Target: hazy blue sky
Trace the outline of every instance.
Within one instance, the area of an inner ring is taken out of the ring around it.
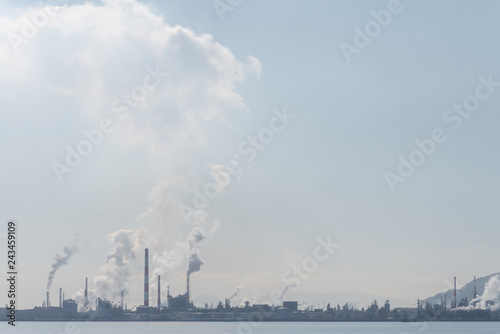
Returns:
[[[445,281],[457,276],[460,283],[498,271],[499,199],[500,77],[498,40],[500,5],[497,1],[400,1],[399,7],[388,1],[243,1],[219,17],[212,0],[170,1],[71,1],[59,12],[30,1],[0,1],[0,150],[1,220],[16,219],[19,224],[20,307],[40,305],[46,293],[47,277],[55,258],[80,232],[79,251],[55,275],[52,294],[62,287],[70,297],[83,287],[85,275],[92,281],[92,290],[110,278],[105,274],[119,271],[129,294],[129,305],[141,304],[143,248],[149,246],[154,274],[161,273],[175,295],[183,292],[188,252],[199,254],[205,263],[191,278],[193,293],[228,297],[236,286],[244,286],[239,296],[253,299],[285,286],[281,278],[286,270],[313,255],[318,239],[330,235],[341,247],[302,283],[300,291],[361,291],[412,302],[450,288]],[[243,170],[199,215],[197,222],[185,223],[178,208],[179,204],[192,205],[193,193],[212,180],[209,175],[234,158]],[[98,128],[103,118],[110,119],[114,128],[72,172],[64,174],[60,183],[53,168],[54,161],[65,165],[67,145],[76,150],[86,131]],[[399,155],[407,159],[418,148],[414,141],[429,138],[438,127],[446,138],[404,182],[395,184],[393,192],[386,179],[386,172],[398,173]],[[249,149],[248,137],[257,135],[284,108],[295,117],[251,160],[241,149]],[[370,43],[346,60],[340,45],[355,45],[356,31],[375,20],[372,13],[397,8]],[[122,121],[114,109],[125,106],[121,94],[130,94],[148,74],[156,86]],[[188,235],[199,228],[208,238],[189,249]],[[447,111],[458,103],[480,103],[472,113]],[[170,74],[153,81],[150,72],[157,68]],[[41,11],[38,26],[35,32],[29,28]]]

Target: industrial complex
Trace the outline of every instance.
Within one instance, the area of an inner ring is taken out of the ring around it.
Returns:
[[[251,305],[246,301],[243,306],[231,306],[229,298],[215,306],[206,305],[202,308],[196,307],[193,303],[190,296],[190,276],[188,271],[186,282],[186,293],[176,296],[171,296],[167,286],[167,301],[162,303],[161,298],[161,277],[157,275],[157,300],[154,305],[150,305],[149,276],[149,250],[145,248],[144,283],[144,304],[129,310],[124,302],[124,295],[122,290],[120,301],[112,301],[96,298],[95,303],[89,301],[88,284],[87,277],[85,281],[84,300],[79,303],[73,299],[66,299],[62,289],[59,289],[59,299],[55,306],[51,304],[49,292],[47,290],[46,299],[41,306],[26,310],[17,310],[18,321],[253,321],[409,321],[447,321],[462,320],[500,321],[500,309],[493,301],[483,301],[487,307],[477,307],[477,291],[474,277],[474,289],[469,302],[467,297],[457,301],[456,278],[454,280],[454,299],[448,302],[445,295],[441,297],[440,303],[435,304],[418,302],[417,306],[412,308],[392,308],[388,300],[384,304],[379,306],[376,300],[368,307],[359,309],[352,307],[348,304],[332,306],[329,302],[326,307],[300,309],[299,301],[281,301],[280,305],[258,304]],[[7,307],[0,312],[6,313]]]

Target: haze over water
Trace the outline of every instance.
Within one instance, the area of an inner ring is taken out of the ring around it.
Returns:
[[[77,333],[81,334],[90,333],[97,334],[101,333],[110,334],[146,333],[193,334],[197,333],[210,334],[238,334],[242,333],[283,334],[315,333],[320,334],[325,333],[348,334],[410,334],[414,333],[443,334],[467,334],[500,333],[500,323],[487,322],[467,323],[451,322],[429,323],[382,323],[378,322],[360,323],[307,323],[303,322],[289,323],[265,323],[246,331],[243,325],[235,322],[219,323],[210,322],[182,323],[175,322],[163,323],[125,323],[121,322],[83,323],[45,322],[43,323],[20,323],[16,329],[18,334],[32,334],[43,333],[64,334]]]

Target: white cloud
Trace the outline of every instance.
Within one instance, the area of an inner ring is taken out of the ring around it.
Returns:
[[[191,192],[192,178],[199,178],[200,171],[208,169],[200,154],[209,144],[214,129],[226,123],[228,113],[245,110],[243,99],[235,90],[236,86],[250,75],[260,76],[261,66],[256,58],[249,56],[245,62],[238,61],[229,49],[218,43],[209,34],[198,34],[187,28],[169,25],[145,5],[133,0],[116,1],[106,0],[101,5],[87,4],[62,6],[31,38],[22,41],[17,54],[8,39],[14,35],[23,36],[23,27],[41,8],[25,10],[19,18],[0,17],[0,98],[14,107],[0,117],[1,122],[15,121],[29,141],[39,141],[49,169],[51,160],[62,161],[66,145],[73,145],[83,138],[81,131],[97,127],[104,116],[111,119],[118,130],[108,135],[111,146],[95,148],[93,153],[84,159],[102,159],[101,173],[112,173],[123,166],[112,160],[118,152],[148,151],[148,161],[142,174],[153,173],[158,185],[151,191],[150,205],[138,219],[138,230],[128,232],[142,246],[148,243],[156,264],[170,270],[182,266],[177,254],[187,235],[176,204]],[[147,67],[160,69],[170,75],[156,89],[149,91],[146,100],[131,110],[131,116],[121,121],[111,109],[111,103],[143,82]],[[31,131],[24,127],[23,120],[36,120],[36,129]],[[95,175],[86,175],[88,169],[76,171],[91,184]],[[92,196],[90,189],[77,189],[86,196]],[[56,177],[52,175],[53,186],[57,186]],[[123,265],[128,265],[135,258],[129,258]],[[103,284],[103,275],[95,283]],[[211,230],[215,232],[218,227],[217,221]],[[96,154],[98,150],[105,150],[105,154]],[[155,251],[166,256],[153,255]],[[140,249],[134,244],[132,249]],[[182,254],[184,264],[186,254]]]

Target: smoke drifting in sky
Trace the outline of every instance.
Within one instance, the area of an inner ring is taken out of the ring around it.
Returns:
[[[283,289],[283,290],[281,294],[281,298],[283,298],[283,297],[289,289],[298,287],[300,285],[296,282],[293,283],[289,284]]]
[[[108,235],[108,239],[114,246],[113,250],[107,254],[105,263],[102,268],[103,274],[93,279],[90,284],[89,289],[89,294],[92,299],[98,297],[114,300],[118,300],[122,290],[127,294],[127,282],[130,275],[129,264],[136,259],[137,255],[142,249],[142,245],[140,233],[130,230],[120,230]]]
[[[207,238],[204,233],[200,227],[194,227],[191,232],[188,238],[188,262],[187,275],[191,275],[191,274],[200,270],[204,262],[201,258],[200,247],[201,242]]]
[[[50,290],[54,278],[56,273],[61,266],[67,265],[73,254],[79,251],[78,245],[79,243],[80,234],[76,234],[71,245],[63,248],[63,254],[56,253],[55,257],[55,261],[52,265],[48,277],[47,290]]]
[[[61,145],[45,145],[55,149],[48,152],[47,165],[53,160],[63,162],[66,156],[65,147],[86,139],[74,134],[97,128],[103,118],[109,118],[116,130],[106,136],[106,146],[95,147],[85,161],[99,161],[99,156],[109,156],[107,172],[114,173],[114,169],[124,167],[124,160],[116,159],[125,151],[130,158],[131,166],[144,173],[141,189],[150,189],[148,203],[126,222],[127,229],[119,229],[124,225],[115,224],[108,238],[111,249],[105,256],[106,261],[94,277],[89,277],[89,297],[91,304],[96,297],[119,301],[121,291],[127,292],[129,284],[140,282],[143,263],[140,255],[147,246],[151,252],[151,269],[165,277],[172,270],[184,271],[187,263],[188,274],[199,271],[203,263],[200,251],[200,242],[215,233],[219,224],[206,225],[207,211],[199,210],[192,214],[193,226],[186,225],[179,211],[179,202],[192,203],[194,188],[204,186],[208,161],[220,158],[218,154],[220,143],[227,143],[227,139],[220,135],[231,122],[245,116],[246,107],[241,96],[236,91],[238,85],[250,76],[260,75],[261,65],[252,55],[241,61],[226,47],[217,42],[208,34],[198,34],[191,29],[169,24],[162,15],[156,14],[146,5],[136,0],[122,1],[104,1],[99,4],[72,4],[61,7],[56,18],[48,22],[43,30],[43,38],[35,38],[29,41],[30,52],[21,57],[2,52],[3,62],[10,64],[1,75],[24,90],[28,87],[45,87],[39,93],[47,98],[46,109],[35,109],[19,105],[24,117],[41,122],[60,117],[62,127],[72,128],[71,136],[64,136],[59,131],[54,140]],[[152,82],[159,73],[168,73],[132,108],[119,99],[147,82]],[[56,259],[49,276],[48,289],[58,269],[69,261],[77,249],[69,245]],[[94,176],[92,170],[79,167],[64,175],[64,182],[73,182],[75,175],[85,178]],[[64,60],[55,66],[51,61],[54,43],[63,46],[59,53]],[[1,33],[23,22],[21,18],[15,19],[2,20]],[[39,69],[24,75],[13,70],[14,68]],[[73,296],[79,301],[84,294],[82,289]],[[128,109],[127,117],[116,111]],[[5,41],[1,40],[0,49],[5,50]],[[64,43],[71,34],[71,43]],[[94,39],[96,31],[100,37]],[[71,73],[71,79],[64,74]]]
[[[500,308],[500,275],[490,277],[490,280],[486,283],[484,292],[482,295],[471,301],[470,306],[474,309],[491,309],[495,310]]]
[[[236,287],[235,289],[229,298],[229,300],[231,300],[238,295],[239,291],[244,288],[241,286]]]
[[[133,260],[136,256],[134,248],[137,248],[137,239],[133,231],[129,230],[118,230],[108,236],[108,240],[116,246],[113,251],[107,254],[106,263],[110,263],[114,262],[118,266],[122,266],[128,263],[129,260]]]
[[[485,285],[484,293],[471,301],[467,307],[458,307],[453,310],[484,310],[489,309],[496,310],[500,308],[500,275],[497,275],[490,278],[488,282]]]

